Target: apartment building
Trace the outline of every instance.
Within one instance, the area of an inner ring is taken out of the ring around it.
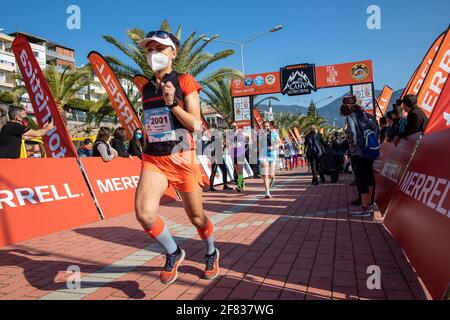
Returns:
[[[14,88],[16,83],[15,79],[16,63],[14,56],[12,52],[11,47],[14,38],[0,32],[0,91],[11,92]]]
[[[204,102],[201,102],[201,108],[202,114],[205,120],[208,124],[210,128],[220,128],[224,129],[229,127],[228,126],[225,120],[220,113],[218,113],[215,109]]]
[[[38,61],[41,68],[45,69],[47,65],[51,64],[56,66],[58,70],[62,72],[68,66],[71,70],[75,70],[75,50],[68,47],[29,33],[23,32],[15,32],[10,34],[11,37],[15,37],[19,35],[26,37],[30,43],[32,49]]]

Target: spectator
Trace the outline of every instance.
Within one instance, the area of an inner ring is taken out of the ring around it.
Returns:
[[[45,150],[44,152],[42,145],[38,142],[32,141],[27,141],[25,144],[26,151],[27,155],[27,158],[43,158],[45,154]]]
[[[20,158],[22,139],[26,140],[30,140],[34,138],[43,137],[46,133],[54,128],[53,122],[51,120],[44,125],[42,129],[36,130],[28,128],[28,123],[27,114],[24,108],[15,106],[11,106],[9,109],[8,114],[10,121],[5,124],[1,129],[0,134],[0,158],[7,158],[16,159]]]
[[[128,148],[125,145],[125,141],[127,141],[126,131],[123,127],[119,127],[115,129],[114,133],[114,137],[111,141],[111,145],[117,152],[119,157],[125,158],[129,158],[130,156],[128,152]]]
[[[408,94],[403,98],[401,106],[404,111],[408,114],[407,119],[405,130],[399,134],[399,138],[404,138],[408,136],[412,135],[416,133],[423,132],[428,123],[428,118],[422,109],[417,106],[417,96],[412,94]]]
[[[292,141],[291,146],[291,154],[293,166],[293,167],[295,170],[298,166],[298,152],[297,143],[294,141]]]
[[[93,152],[92,149],[92,140],[88,138],[84,140],[82,145],[77,151],[79,157],[81,158],[92,157]]]
[[[341,107],[341,115],[345,117],[346,127],[346,131],[348,138],[352,166],[355,177],[358,190],[361,200],[361,209],[351,212],[352,216],[361,217],[369,217],[374,212],[368,208],[373,197],[375,184],[375,178],[373,170],[373,161],[364,157],[364,132],[367,128],[377,133],[378,133],[378,127],[375,121],[373,121],[372,117],[362,110],[362,107],[356,103],[356,97],[352,96],[344,97],[344,103]]]
[[[129,145],[128,151],[129,155],[134,156],[136,156],[142,159],[142,155],[144,144],[144,139],[142,131],[139,127],[134,131],[133,136],[134,137],[130,140]]]
[[[113,160],[119,156],[116,150],[110,146],[108,142],[111,136],[111,129],[104,127],[100,127],[96,140],[93,146],[93,157],[101,157],[105,162],[109,162]]]
[[[339,163],[339,159],[337,155],[333,150],[331,140],[330,142],[325,144],[324,149],[324,153],[321,159],[320,164],[321,172],[323,172],[323,174],[329,175],[331,179],[331,183],[337,183],[339,179],[339,174],[340,168]]]
[[[319,185],[318,176],[319,174],[322,183],[326,182],[323,174],[320,169],[320,160],[324,153],[324,143],[325,143],[323,135],[317,131],[317,126],[311,126],[309,134],[305,138],[304,146],[305,145],[306,156],[310,165],[313,177],[312,182],[313,185]]]
[[[388,124],[388,128],[386,132],[386,141],[389,142],[394,142],[396,138],[399,134],[400,122],[401,117],[402,119],[402,112],[394,105],[393,111],[388,112],[386,115]]]
[[[233,160],[234,168],[236,173],[235,177],[235,181],[237,186],[236,190],[239,192],[243,192],[245,188],[245,184],[244,182],[243,175],[244,169],[243,169],[245,162],[245,142],[243,133],[242,129],[238,128],[237,123],[233,122],[231,125],[231,130],[230,135],[231,141],[231,155]]]
[[[279,158],[281,163],[280,170],[287,170],[288,166],[287,165],[286,151],[286,147],[287,143],[285,139],[283,139],[281,145],[280,143],[279,152]]]
[[[331,147],[335,154],[336,154],[338,161],[339,171],[344,172],[344,157],[348,148],[347,140],[344,133],[342,133],[336,132],[332,140],[332,144]]]
[[[223,179],[223,191],[234,190],[228,186],[228,175],[225,160],[224,143],[219,147],[222,147],[222,152],[216,152],[216,148],[213,146],[211,147],[210,156],[211,167],[210,186],[210,192],[215,192],[218,190],[214,188],[214,183],[218,167],[221,170]],[[205,149],[216,141],[216,136],[213,134],[205,147]],[[218,158],[221,154],[222,159]],[[209,155],[208,153],[207,151],[207,155]]]
[[[388,124],[387,119],[386,117],[381,117],[380,120],[380,129],[381,127],[380,134],[380,139],[379,137],[380,144],[384,143],[386,141],[387,135]]]

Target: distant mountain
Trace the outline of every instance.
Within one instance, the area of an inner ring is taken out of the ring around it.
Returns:
[[[319,116],[323,117],[328,120],[329,124],[333,125],[334,124],[339,127],[343,127],[343,120],[339,113],[340,105],[341,107],[343,97],[350,94],[349,92],[345,94],[326,105],[317,109]],[[272,105],[273,112],[286,112],[298,114],[307,114],[308,108],[297,105]],[[401,89],[394,92],[392,97],[390,103],[388,110],[392,110],[392,104],[398,99],[399,99],[404,89]],[[262,110],[268,111],[268,105],[262,105],[258,107]],[[375,94],[377,98],[381,94],[381,90],[375,90]]]

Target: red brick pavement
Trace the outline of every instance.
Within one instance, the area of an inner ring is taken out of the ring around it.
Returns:
[[[251,180],[247,182],[248,190],[245,194],[231,193],[205,193],[204,205],[209,217],[231,210],[236,211],[236,205],[240,205],[238,213],[229,213],[225,219],[216,225],[215,239],[221,252],[221,274],[214,282],[201,279],[204,245],[196,235],[185,240],[181,246],[187,251],[187,260],[182,266],[179,280],[170,286],[161,285],[158,277],[160,268],[164,261],[162,255],[151,259],[122,276],[102,282],[92,293],[78,296],[87,299],[257,299],[265,300],[286,299],[292,300],[315,299],[430,299],[397,242],[389,234],[378,220],[349,218],[349,202],[355,198],[355,189],[348,186],[351,176],[343,176],[339,184],[310,185],[310,177],[303,169],[281,174],[271,200],[255,200],[263,191],[262,180]],[[67,268],[72,265],[79,266],[83,276],[91,274],[153,243],[143,232],[132,214],[122,216],[79,227],[75,229],[57,233],[0,249],[0,299],[40,299],[57,290],[66,289]],[[180,202],[161,206],[161,214],[169,221],[178,225],[190,226]],[[381,290],[368,290],[366,283],[368,278],[367,269],[371,264],[381,267]]]

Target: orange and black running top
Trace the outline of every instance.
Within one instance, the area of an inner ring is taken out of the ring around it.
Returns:
[[[185,139],[188,139],[192,149],[195,147],[193,142],[191,133],[188,131],[166,105],[161,88],[157,86],[155,76],[144,86],[143,91],[144,124],[148,139],[144,151],[146,154],[156,156],[166,156],[171,154],[174,147]],[[200,93],[201,87],[196,81],[193,76],[186,74],[178,74],[175,70],[164,76],[161,82],[166,82],[170,81],[174,86],[176,90],[175,95],[178,100],[184,102],[185,97],[196,91]]]

